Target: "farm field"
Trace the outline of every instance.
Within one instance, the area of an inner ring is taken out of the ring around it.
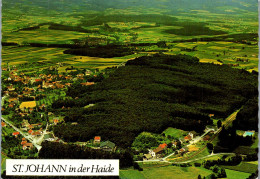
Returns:
[[[41,28],[36,30],[30,31],[22,31],[9,33],[4,36],[3,37],[3,41],[6,42],[12,42],[20,44],[33,43],[40,43],[49,44],[53,43],[58,44],[68,44],[73,43],[72,40],[75,39],[80,39],[84,37],[87,34],[83,33],[71,31],[53,30],[51,30],[43,27]]]
[[[212,172],[209,170],[203,168],[197,167],[184,167],[170,166],[166,166],[164,167],[155,167],[147,168],[147,170],[144,166],[144,170],[145,171],[141,172],[145,178],[154,179],[161,178],[170,179],[174,178],[179,179],[189,178],[190,179],[195,179],[198,177],[199,173],[202,177],[210,175]]]
[[[173,178],[180,179],[187,178],[192,179],[196,179],[198,175],[202,175],[202,179],[205,175],[205,178],[213,172],[202,167],[193,167],[195,166],[188,167],[184,167],[172,166],[168,164],[163,164],[155,163],[147,164],[149,163],[140,165],[143,167],[143,171],[140,171],[132,169],[124,170],[120,170],[120,178],[125,179],[133,179],[140,178],[140,179],[144,178],[148,179],[153,178],[151,179],[162,178],[169,179]]]
[[[228,179],[244,179],[250,176],[250,174],[249,173],[241,172],[233,170],[225,169],[227,176]]]
[[[50,66],[53,66],[60,62],[64,64],[62,67],[58,67],[60,72],[65,72],[65,68],[73,66],[76,68],[82,68],[97,69],[95,68],[103,69],[109,67],[116,66],[128,60],[138,56],[139,55],[134,55],[126,56],[123,58],[101,58],[97,57],[77,56],[72,55],[68,54],[63,54],[64,48],[55,48],[33,47],[24,47],[4,46],[2,52],[2,65],[7,65],[8,62],[10,66],[11,65],[20,65],[20,69],[23,71],[34,72],[34,71],[46,68]]]
[[[136,178],[141,179],[145,179],[144,175],[139,171],[138,170],[130,169],[128,170],[120,170],[120,174],[119,175],[121,179],[138,179]]]

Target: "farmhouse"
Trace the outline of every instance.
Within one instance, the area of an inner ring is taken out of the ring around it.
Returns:
[[[96,144],[99,144],[101,140],[101,137],[99,136],[95,136],[94,138],[94,142],[92,143]]]
[[[165,143],[163,144],[161,144],[155,149],[153,151],[156,155],[159,154],[161,154],[163,151],[164,150],[167,148],[167,144]]]
[[[21,133],[18,132],[13,132],[12,135],[16,137]]]
[[[194,132],[188,132],[190,133],[186,136],[184,138],[185,141],[189,141],[193,139],[194,138],[196,133]]]

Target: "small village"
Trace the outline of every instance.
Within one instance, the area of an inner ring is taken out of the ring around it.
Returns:
[[[63,116],[55,115],[54,112],[50,112],[52,102],[60,98],[66,99],[66,91],[73,83],[77,82],[84,86],[94,85],[96,83],[88,80],[98,78],[101,73],[93,72],[89,70],[85,70],[84,72],[77,70],[70,70],[70,74],[58,74],[54,67],[51,67],[46,71],[51,73],[46,75],[43,71],[37,74],[29,75],[19,71],[19,66],[8,66],[6,67],[2,67],[2,71],[8,76],[2,83],[2,118],[1,125],[4,131],[1,136],[4,137],[4,143],[6,135],[14,137],[19,143],[22,150],[31,150],[36,148],[40,151],[42,142],[47,141],[51,142],[66,143],[65,141],[55,136],[52,130],[52,126],[60,123],[64,123]],[[96,149],[101,149],[107,151],[115,151],[116,148],[114,143],[107,141],[101,142],[101,136],[96,136],[89,147]],[[95,104],[89,104],[89,108]],[[77,125],[77,123],[72,123],[72,125]],[[65,109],[64,105],[61,109]]]

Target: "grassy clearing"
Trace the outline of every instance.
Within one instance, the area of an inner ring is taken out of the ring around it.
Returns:
[[[159,178],[168,179],[173,179],[171,178],[178,179],[195,179],[198,177],[199,173],[202,177],[210,175],[212,172],[204,168],[198,167],[186,167],[168,166],[164,166],[166,167],[153,168],[153,167],[146,169],[145,168],[143,172],[141,172],[145,178],[154,179],[161,179]]]
[[[235,153],[242,154],[246,155],[255,153],[256,151],[257,150],[249,146],[240,146],[233,151]]]
[[[222,166],[226,169],[228,169],[242,172],[249,173],[253,173],[258,169],[258,165],[246,162],[242,162],[238,165],[234,166]]]
[[[165,134],[165,136],[169,136],[168,135],[172,137],[179,138],[187,135],[189,133],[186,131],[182,130],[170,127],[169,128],[168,127],[165,131],[161,132]]]
[[[258,165],[258,161],[252,161],[248,162],[245,162],[251,164]]]
[[[228,179],[244,179],[250,176],[250,175],[251,174],[242,172],[226,169],[225,169],[227,176]]]
[[[139,171],[137,170],[132,169],[130,170],[120,170],[119,175],[121,179],[145,179],[144,175]]]

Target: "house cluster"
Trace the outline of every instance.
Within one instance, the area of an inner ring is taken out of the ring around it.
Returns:
[[[184,137],[185,142],[191,141],[196,135],[196,132],[192,131],[193,132],[189,132],[188,135]]]
[[[148,152],[149,150],[148,154],[144,154],[144,160],[150,160],[148,159],[158,158],[162,157],[163,152],[168,148],[167,144],[165,143],[161,144],[157,147],[157,148],[153,150],[149,149]],[[172,147],[176,148],[178,144],[179,141],[181,144],[188,143],[193,140],[196,136],[196,132],[194,131],[192,131],[188,133],[184,138],[180,138],[180,139],[176,141],[177,140],[172,141]],[[176,152],[180,154],[185,154],[183,153],[189,152],[189,151],[188,147],[184,147],[180,149],[176,151]]]
[[[154,158],[159,158],[163,152],[163,151],[167,149],[167,144],[165,143],[161,144],[155,149],[153,150],[150,149],[148,150],[149,152],[148,154],[144,154],[144,159],[147,160]]]
[[[33,137],[38,137],[42,135],[43,133],[43,132],[42,128],[40,128],[42,125],[42,123],[35,124],[31,124],[27,121],[29,120],[23,120],[22,127],[21,129],[28,132],[28,134],[29,134]],[[32,130],[35,128],[37,128],[36,127],[41,129],[38,130]]]
[[[26,139],[24,138],[23,137],[21,143],[23,150],[28,150],[26,149],[31,150],[33,148],[33,144],[32,143],[28,143]]]
[[[51,89],[60,89],[72,86],[72,81],[83,80],[82,86],[87,86],[94,85],[94,82],[84,82],[85,77],[93,74],[93,71],[87,70],[83,73],[73,75],[55,74],[42,74],[31,76],[26,75],[22,72],[18,72],[18,68],[15,66],[10,67],[10,65],[6,68],[2,67],[2,70],[9,71],[9,75],[7,79],[3,81],[4,85],[3,92],[5,96],[9,96],[7,99],[2,107],[1,111],[5,111],[6,109],[11,110],[15,110],[21,117],[27,116],[36,109],[39,110],[46,110],[45,104],[36,107],[36,101],[37,97],[42,97],[47,95],[46,90]],[[20,102],[26,100],[26,101],[21,103]]]
[[[93,142],[93,144],[100,144],[99,149],[101,149],[105,151],[113,151],[113,153],[116,149],[116,147],[114,143],[108,140],[103,142],[101,142],[101,136],[95,136]]]

